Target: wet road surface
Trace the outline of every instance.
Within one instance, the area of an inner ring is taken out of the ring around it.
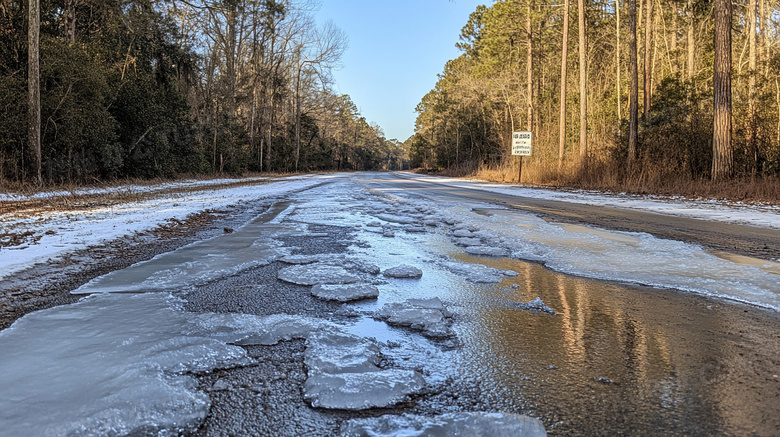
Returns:
[[[147,294],[165,292],[184,300],[183,309],[170,309],[183,320],[210,320],[212,313],[263,316],[279,314],[320,318],[351,334],[375,341],[382,353],[382,368],[420,371],[428,386],[395,406],[352,411],[312,407],[302,391],[308,370],[304,360],[308,343],[300,339],[270,345],[241,346],[254,363],[194,370],[186,374],[196,378],[195,394],[206,393],[211,402],[197,426],[186,431],[196,435],[335,435],[347,420],[405,413],[430,417],[453,412],[507,412],[540,418],[551,435],[776,435],[780,425],[780,318],[775,310],[742,303],[718,295],[718,290],[744,287],[735,297],[762,298],[771,305],[777,289],[774,272],[731,263],[680,243],[669,243],[642,236],[544,223],[518,205],[549,209],[540,215],[549,220],[623,230],[618,224],[630,212],[508,196],[437,186],[385,173],[329,176],[327,183],[276,202],[246,228],[172,252],[86,284],[79,292],[129,290],[136,270]],[[421,279],[395,279],[372,274],[366,275],[380,290],[378,299],[345,304],[320,300],[311,295],[311,287],[278,280],[280,270],[290,267],[284,256],[345,257],[383,271],[405,263],[423,270]],[[414,329],[390,325],[376,316],[387,304],[439,297],[452,315],[452,338],[431,338]],[[678,281],[691,289],[711,287],[713,293],[631,284],[631,271],[619,281],[582,277],[603,275],[616,266],[631,267],[633,250],[641,251],[638,259],[657,257],[654,267],[669,285]],[[245,248],[254,237],[263,256],[262,265],[250,263],[210,276],[187,274],[188,269],[204,272],[200,260],[204,252],[223,263],[241,255],[230,248],[235,243]],[[733,225],[719,228],[745,248],[740,254],[755,256],[763,230]],[[670,222],[653,214],[638,213],[631,230],[669,237]],[[680,226],[688,236],[707,229],[707,223],[683,218]],[[539,297],[556,315],[522,310],[522,305]],[[725,249],[726,235],[711,241],[686,237],[712,248]],[[569,253],[575,253],[584,265],[570,265]],[[25,343],[11,346],[23,356]],[[77,324],[79,317],[57,318]],[[64,353],[73,350],[63,338]],[[602,270],[585,270],[597,262]],[[691,265],[685,268],[673,265],[677,261]],[[153,426],[135,431],[153,432]]]

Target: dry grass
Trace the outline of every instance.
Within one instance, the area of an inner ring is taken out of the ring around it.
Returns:
[[[688,198],[723,199],[748,203],[760,203],[780,205],[780,178],[755,178],[737,179],[721,182],[713,182],[707,179],[694,179],[673,171],[664,171],[660,168],[645,170],[629,175],[624,175],[622,170],[599,161],[593,162],[589,170],[584,172],[575,164],[565,163],[563,168],[559,170],[556,163],[549,160],[526,158],[523,164],[522,177],[522,184],[527,185],[562,188],[583,189],[636,194],[648,194],[664,196],[680,196]],[[503,183],[518,183],[518,159],[509,159],[497,165],[464,166],[439,173],[446,176],[472,178]]]

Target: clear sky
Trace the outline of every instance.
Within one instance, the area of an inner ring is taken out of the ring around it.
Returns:
[[[476,0],[321,0],[322,4],[316,20],[321,24],[331,20],[348,35],[349,46],[342,59],[342,68],[334,73],[336,93],[349,94],[367,121],[381,125],[387,138],[394,138],[403,141],[413,134],[416,115],[414,108],[424,95],[433,88],[446,61],[461,55],[456,46],[461,30],[476,7],[487,2]]]

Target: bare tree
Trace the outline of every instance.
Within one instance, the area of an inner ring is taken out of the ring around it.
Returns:
[[[299,47],[296,83],[295,103],[296,107],[296,146],[295,169],[297,173],[300,156],[301,116],[301,76],[305,69],[309,68],[319,78],[321,83],[326,85],[326,72],[337,63],[345,50],[347,43],[346,35],[341,30],[331,23],[327,23],[322,29],[315,30],[304,39]]]
[[[731,46],[732,5],[731,0],[714,0],[714,46],[713,87],[714,115],[712,180],[723,180],[731,177],[733,170],[732,130],[732,110],[731,73],[732,67]]]

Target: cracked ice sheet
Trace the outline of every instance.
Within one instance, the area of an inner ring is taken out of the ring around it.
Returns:
[[[89,296],[76,303],[28,314],[0,333],[0,350],[4,351],[0,364],[0,386],[4,388],[0,401],[0,427],[4,435],[72,435],[124,435],[144,427],[154,430],[192,430],[208,413],[210,399],[198,389],[195,379],[181,373],[191,371],[199,372],[251,363],[242,348],[226,344],[264,326],[265,318],[245,315],[228,321],[229,316],[188,313],[180,308],[182,301],[166,293],[148,293],[139,295],[103,294]]]
[[[112,272],[94,279],[73,291],[73,295],[104,292],[178,291],[254,267],[266,265],[289,253],[275,238],[287,235],[304,233],[302,226],[288,226],[265,223],[258,218],[231,233],[196,242],[178,249],[158,255],[150,260],[140,262],[124,269]]]
[[[171,219],[183,220],[190,215],[210,209],[221,209],[233,204],[274,197],[293,191],[301,190],[322,183],[324,176],[315,176],[302,179],[288,179],[261,185],[236,187],[188,193],[184,196],[176,193],[158,198],[81,211],[48,211],[29,218],[18,218],[11,214],[0,215],[0,222],[4,229],[28,230],[43,237],[36,243],[14,248],[0,248],[0,279],[36,264],[59,258],[69,253],[118,238],[153,229]]]
[[[777,263],[766,262],[766,267],[743,265],[708,253],[699,246],[677,241],[655,238],[651,234],[609,231],[589,227],[550,223],[532,214],[502,209],[478,203],[460,204],[442,204],[440,210],[447,220],[460,222],[460,226],[472,226],[479,229],[474,234],[496,246],[508,249],[510,258],[543,262],[547,267],[560,272],[591,278],[633,283],[663,288],[670,288],[738,301],[780,310],[780,281],[772,269]],[[490,208],[489,216],[475,213],[472,208]]]

